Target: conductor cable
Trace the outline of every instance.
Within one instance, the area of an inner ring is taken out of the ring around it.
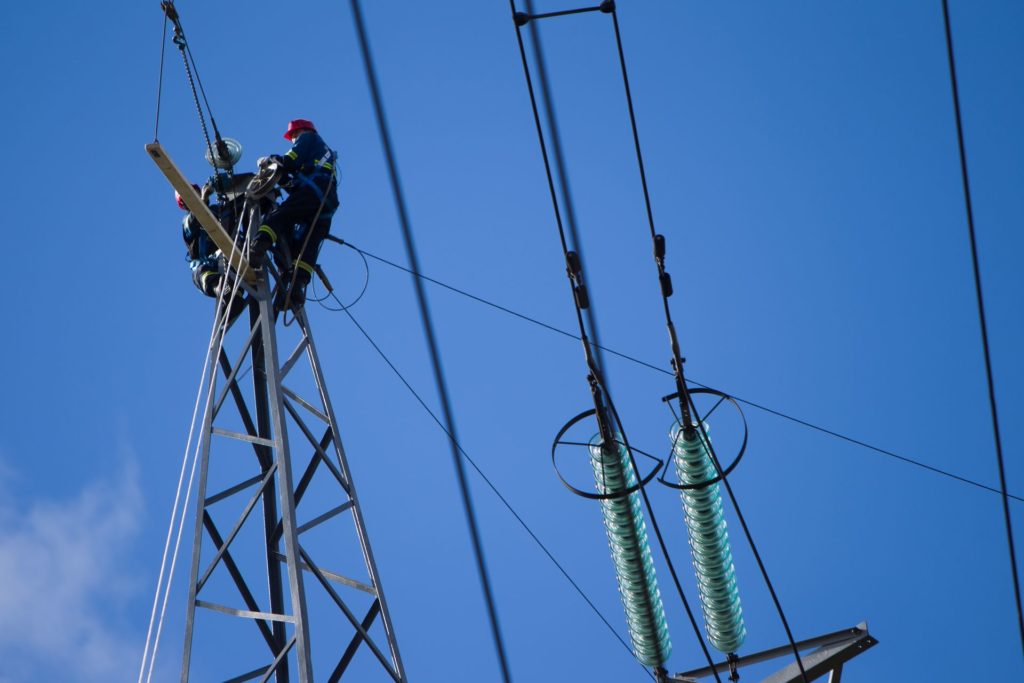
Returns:
[[[1012,579],[1022,651],[1024,651],[1024,613],[1011,517],[1009,506],[1009,498],[998,416],[991,357],[990,352],[974,221],[970,186],[966,156],[955,61],[948,4],[948,0],[943,0],[942,5],[950,80],[954,109],[961,176],[972,261],[973,273],[986,374],[987,386],[995,449],[1000,482],[1000,489]]]
[[[624,648],[632,655],[631,648],[553,554],[534,532],[492,481],[462,446],[457,444],[461,454],[540,549],[544,553]],[[355,326],[425,411],[445,434],[451,439],[443,423],[365,329],[355,318],[349,309],[350,306],[343,309]],[[652,678],[652,673],[638,663],[646,674]]]
[[[484,551],[464,466],[457,446],[458,442],[455,423],[425,290],[420,279],[414,277],[413,282],[446,428],[449,436],[451,454],[476,561],[477,569],[483,591],[493,639],[503,681],[509,683],[511,677],[493,594],[484,556]],[[419,271],[419,263],[387,123],[359,0],[350,0],[358,39],[392,187],[394,201],[409,262],[414,271]]]

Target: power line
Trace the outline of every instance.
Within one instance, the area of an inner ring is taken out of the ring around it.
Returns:
[[[723,392],[743,404],[829,436],[928,471],[989,492],[1001,494],[1001,490],[928,464],[808,421],[752,400],[740,397],[728,392]],[[346,242],[347,246],[374,260],[492,308],[576,341],[581,340],[578,336],[569,331],[557,327],[426,275],[417,272],[383,257],[374,254]],[[657,372],[671,376],[673,373],[652,363],[608,347],[602,347],[603,350],[614,356]],[[704,388],[712,387],[687,376],[687,383]],[[1013,500],[1024,502],[1024,498],[1013,494],[1006,494]]]
[[[594,401],[594,411],[603,443],[613,440],[605,413],[605,401],[622,433],[622,439],[632,467],[640,479],[637,463],[616,410],[603,373],[603,360],[596,336],[597,328],[593,305],[586,293],[582,254],[579,250],[579,239],[576,232],[572,197],[569,191],[567,175],[553,100],[548,84],[547,72],[542,45],[536,21],[528,19],[533,15],[533,0],[526,0],[527,20],[531,34],[534,56],[545,111],[569,226],[577,252],[572,254],[567,246],[552,176],[552,170],[521,30],[523,16],[516,11],[515,0],[509,1],[537,133],[565,260],[589,373],[589,380]],[[640,486],[640,492],[668,569],[703,654],[710,665],[716,681],[721,681],[704,638],[682,586],[657,521],[654,509],[645,488]],[[591,344],[587,337],[581,310],[586,309],[589,324],[597,351],[597,360],[591,354]]]
[[[503,680],[509,683],[511,678],[481,541],[468,483],[458,448],[457,433],[426,294],[421,280],[414,277],[413,281],[438,393],[451,448],[451,453],[474,551],[478,572],[483,590],[493,638]],[[372,96],[375,114],[384,151],[408,260],[414,270],[419,271],[418,259],[387,123],[377,77],[373,63],[359,0],[351,0],[351,6],[366,74]]]
[[[1011,567],[1021,643],[1024,652],[1024,614],[1009,505],[1009,499],[1001,441],[996,399],[979,264],[968,171],[965,148],[950,20],[947,0],[942,1],[946,44],[955,117],[959,159],[969,237],[982,343],[984,356],[989,401],[1000,483],[1010,563]]]
[[[633,651],[630,647],[547,547],[539,538],[491,480],[457,441],[455,444],[462,455],[516,520],[572,586],[631,656]],[[349,309],[343,309],[357,328],[421,406],[448,437],[452,438],[445,426],[365,329],[354,317]],[[642,670],[653,678],[650,672],[641,665]]]
[[[682,418],[679,422],[682,429],[692,429],[691,407],[696,415],[696,408],[686,387],[680,347],[671,314],[669,299],[672,293],[671,279],[664,267],[665,241],[656,231],[641,147],[616,9],[612,3],[611,15],[637,161],[658,274],[664,314],[669,335],[672,354],[672,364],[678,391]],[[707,434],[703,419],[698,416],[696,423],[716,471],[725,487],[781,621],[804,683],[808,683],[809,679],[784,610],[739,504],[738,499],[722,469]]]

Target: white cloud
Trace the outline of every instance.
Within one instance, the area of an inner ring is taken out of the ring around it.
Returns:
[[[59,680],[68,683],[113,683],[134,680],[139,664],[139,639],[117,624],[128,594],[136,587],[127,585],[119,563],[138,530],[142,499],[134,466],[128,463],[117,480],[93,482],[71,497],[63,500],[32,500],[19,508],[4,493],[11,483],[0,481],[0,598],[0,658],[4,663],[0,681],[34,682]],[[0,466],[1,479],[12,479],[6,467]]]

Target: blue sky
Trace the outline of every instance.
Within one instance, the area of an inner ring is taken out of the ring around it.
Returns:
[[[673,312],[692,379],[994,487],[997,481],[939,2],[695,2],[684,0],[619,1],[619,13],[658,230],[667,236]],[[67,2],[11,8],[0,27],[7,225],[5,391],[0,447],[0,651],[3,683],[134,681],[213,309],[190,284],[172,192],[142,149],[153,137],[162,18],[156,1],[110,7]],[[846,669],[849,681],[1018,680],[1024,675],[999,496],[918,469],[749,407],[750,447],[732,482],[796,635],[800,639],[867,621],[881,644]],[[508,5],[500,0],[432,4],[379,0],[364,7],[424,273],[565,330],[573,329],[573,314]],[[446,439],[344,315],[311,308],[311,318],[411,680],[498,680]],[[181,2],[177,3],[220,129],[246,147],[241,166],[286,148],[280,134],[291,117],[311,118],[341,155],[343,176],[334,233],[374,254],[404,263],[399,230],[347,2]],[[429,291],[463,445],[618,630],[626,632],[597,507],[565,491],[550,468],[549,446],[559,426],[590,403],[579,343],[433,286]],[[592,14],[547,21],[542,28],[596,311],[605,345],[665,368],[669,354],[609,20]],[[1024,382],[1021,254],[1024,172],[1024,9],[1009,1],[951,2],[982,273],[1010,489],[1024,492]],[[515,680],[649,680],[481,482],[470,477]],[[371,260],[368,292],[352,312],[413,385],[436,404],[409,275]],[[669,376],[609,355],[607,373],[632,442],[652,452],[667,452],[671,416],[658,399],[673,390]],[[205,176],[201,133],[176,51],[168,44],[159,138],[186,174]],[[784,635],[733,514],[728,512],[752,652],[784,643]],[[650,492],[688,595],[696,596],[677,493],[657,487]],[[702,659],[660,558],[658,568],[674,643],[671,672],[701,666]],[[159,680],[176,680],[185,602],[179,573],[161,647]],[[344,299],[363,282],[362,262],[349,250],[327,245],[321,260]],[[711,434],[726,449],[732,429],[724,418]],[[545,0],[539,10],[574,6]]]

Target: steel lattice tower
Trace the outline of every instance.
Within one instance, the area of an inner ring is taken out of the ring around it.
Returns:
[[[218,357],[205,378],[206,406],[200,434],[197,502],[181,681],[210,680],[207,671],[195,671],[193,657],[198,642],[210,643],[226,634],[225,614],[237,623],[249,621],[248,635],[263,647],[242,649],[237,659],[218,647],[216,676],[229,671],[227,681],[339,681],[363,644],[383,670],[380,680],[406,681],[389,613],[308,319],[300,309],[291,328],[298,341],[282,364],[279,354],[279,317],[272,308],[267,276],[259,276],[248,300],[249,324],[219,325],[212,347]],[[337,648],[336,664],[331,672],[313,670],[311,654],[314,634],[318,643]],[[350,515],[356,533],[347,548],[341,536],[329,530]],[[347,561],[344,572],[321,564],[320,552]],[[244,339],[233,360],[229,354],[227,337]],[[303,452],[303,468],[296,481],[292,468]],[[251,361],[251,373],[244,370],[245,361]]]
[[[202,387],[206,399],[198,446],[198,479],[181,682],[220,680],[232,683],[254,680],[287,683],[337,682],[348,670],[363,680],[407,682],[393,626],[308,318],[300,309],[289,327],[279,324],[279,313],[274,309],[270,270],[253,271],[230,236],[157,141],[145,146],[148,153],[223,254],[236,283],[235,306],[221,306],[210,349],[211,362]],[[227,320],[245,297],[249,325]],[[279,343],[289,335],[294,345],[283,364],[280,359]],[[243,211],[253,231],[260,221],[254,205]],[[292,462],[305,462],[297,482],[293,477]],[[293,448],[290,439],[295,437],[302,446]],[[215,654],[199,652],[215,645]],[[314,651],[319,666],[314,677]]]

